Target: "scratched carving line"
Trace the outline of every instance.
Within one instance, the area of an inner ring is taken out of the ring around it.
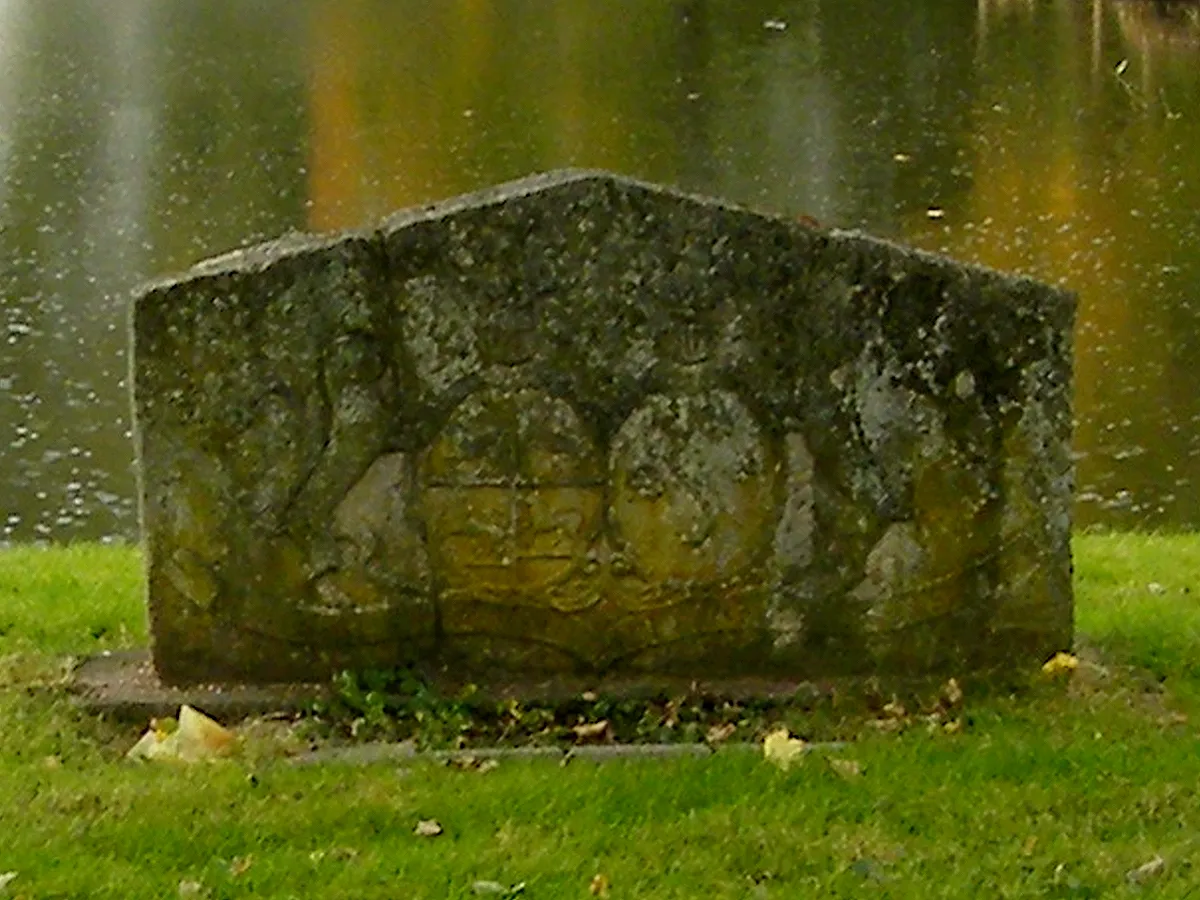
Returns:
[[[1036,539],[1030,534],[1028,529],[1021,529],[1007,539],[999,541],[996,548],[984,554],[975,556],[965,565],[922,581],[908,588],[889,591],[889,596],[896,597],[911,596],[922,593],[931,588],[941,586],[965,574],[976,571],[997,560],[1006,552],[1016,547],[1021,541],[1032,542]]]

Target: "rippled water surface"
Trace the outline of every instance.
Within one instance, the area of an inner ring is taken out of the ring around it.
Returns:
[[[1194,5],[1121,0],[963,0],[747,2],[636,0],[566,3],[513,0],[221,0],[0,0],[0,525],[7,540],[134,537],[137,528],[126,390],[126,320],[130,291],[140,280],[290,229],[327,231],[369,222],[394,209],[563,165],[601,167],[728,198],[758,208],[853,227],[1070,286],[1080,293],[1077,366],[1078,523],[1123,527],[1200,526],[1200,13]]]

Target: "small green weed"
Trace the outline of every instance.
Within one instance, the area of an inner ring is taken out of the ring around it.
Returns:
[[[769,731],[782,725],[812,741],[852,740],[868,723],[896,731],[918,722],[961,728],[956,699],[948,702],[946,686],[931,682],[925,689],[885,694],[871,686],[848,689],[806,687],[792,696],[733,698],[694,692],[633,697],[589,692],[556,700],[494,699],[471,684],[455,696],[443,696],[411,670],[343,672],[334,678],[330,699],[315,704],[306,722],[306,733],[317,739],[352,740],[413,740],[426,749],[454,749],[478,746],[566,746],[581,742],[688,743],[758,740]],[[996,691],[997,684],[979,679],[972,688],[975,693]],[[1001,685],[1010,692],[1016,682],[1008,676]],[[954,692],[961,690],[956,681],[949,683]]]
[[[418,737],[425,746],[462,746],[478,718],[487,712],[486,705],[472,702],[472,690],[457,698],[441,698],[435,695],[425,683],[405,668],[392,671],[372,670],[360,673],[345,671],[334,677],[332,698],[313,706],[311,721],[317,734],[338,734],[355,739],[398,740]]]

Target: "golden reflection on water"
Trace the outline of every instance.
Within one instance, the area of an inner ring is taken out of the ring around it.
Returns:
[[[907,152],[921,138],[896,127],[881,134],[894,148],[891,180],[893,216],[876,215],[834,189],[830,209],[797,208],[796,194],[766,192],[768,207],[791,215],[813,212],[836,225],[860,226],[968,260],[1069,285],[1081,297],[1076,342],[1080,522],[1144,523],[1158,518],[1200,520],[1200,505],[1169,511],[1191,482],[1200,484],[1200,464],[1180,430],[1163,435],[1167,420],[1136,407],[1147,398],[1177,395],[1179,373],[1200,359],[1173,357],[1169,344],[1181,326],[1179,305],[1168,296],[1185,277],[1200,282],[1200,264],[1181,259],[1175,233],[1190,226],[1200,202],[1198,172],[1181,168],[1178,144],[1200,147],[1200,133],[1186,101],[1200,90],[1200,21],[1195,7],[1120,0],[977,0],[971,82],[962,89],[963,113],[949,140],[960,144],[953,160]],[[612,15],[595,7],[560,4],[538,17],[477,0],[438,6],[327,2],[316,4],[311,18],[309,228],[326,231],[360,224],[394,208],[420,204],[540,169],[570,164],[608,168],[761,205],[730,170],[697,180],[687,156],[723,154],[731,132],[704,109],[741,102],[748,157],[772,140],[749,133],[772,123],[759,107],[770,102],[780,70],[764,63],[737,76],[754,90],[722,89],[724,55],[711,35],[715,22],[703,3],[641,8],[637,15]],[[810,131],[834,143],[811,159],[844,158],[862,122],[839,122],[860,99],[837,97],[829,79],[859,91],[837,67],[838,32],[827,29],[819,10],[808,20],[792,17],[793,35],[804,27],[806,57],[786,72],[810,80],[803,109]],[[763,177],[812,182],[824,176],[810,162],[793,172],[763,173]],[[1197,403],[1184,397],[1173,408],[1180,422],[1200,413]],[[1153,464],[1149,450],[1166,446],[1175,461]],[[945,173],[949,167],[969,171],[964,191]],[[372,37],[381,27],[401,39],[385,46]],[[685,144],[677,132],[689,114],[694,127]],[[835,176],[842,185],[862,175],[845,168]]]
[[[1198,410],[1194,399],[1180,397],[1181,375],[1188,384],[1197,361],[1194,341],[1181,341],[1181,327],[1193,334],[1198,324],[1186,285],[1200,283],[1200,268],[1185,247],[1195,240],[1200,194],[1200,167],[1179,155],[1180,142],[1196,143],[1200,128],[1186,101],[1200,89],[1200,11],[1196,6],[1094,1],[1088,16],[1077,3],[980,2],[980,20],[995,40],[1003,16],[1040,16],[1047,31],[1076,36],[1056,43],[1057,65],[1037,68],[1009,52],[1001,39],[994,53],[984,40],[979,49],[980,69],[991,74],[973,99],[969,166],[975,174],[970,191],[946,225],[911,215],[904,232],[915,243],[1002,269],[1019,271],[1066,284],[1080,295],[1075,349],[1078,479],[1083,498],[1076,516],[1080,522],[1152,523],[1200,481],[1191,435]]]
[[[1200,527],[1200,253],[1200,5],[1136,0],[916,0],[903,4],[863,0],[777,0],[614,0],[604,3],[551,3],[538,0],[211,0],[205,4],[0,0],[0,315],[0,488],[9,501],[0,540],[135,534],[124,357],[125,302],[136,283],[229,248],[296,229],[328,231],[365,224],[394,210],[564,165],[598,167],[840,227],[857,228],[1068,285],[1080,292],[1077,362],[1079,523]]]

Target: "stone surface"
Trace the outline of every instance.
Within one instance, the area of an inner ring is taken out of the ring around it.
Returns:
[[[133,385],[155,665],[165,682],[312,680],[339,669],[434,664],[456,671],[611,676],[807,677],[945,671],[1039,662],[1071,641],[1070,523],[1070,360],[1074,303],[1070,294],[850,233],[828,232],[602,173],[565,171],[398,215],[378,229],[329,239],[297,238],[233,253],[146,289],[135,305]]]
[[[182,687],[164,685],[155,672],[149,652],[144,649],[104,653],[85,660],[73,671],[69,684],[77,704],[90,713],[99,714],[115,720],[145,724],[150,718],[176,716],[181,706],[186,704],[224,722],[228,722],[254,716],[280,713],[299,714],[310,709],[313,703],[327,699],[330,693],[328,683],[299,683],[262,685],[198,683]]]

